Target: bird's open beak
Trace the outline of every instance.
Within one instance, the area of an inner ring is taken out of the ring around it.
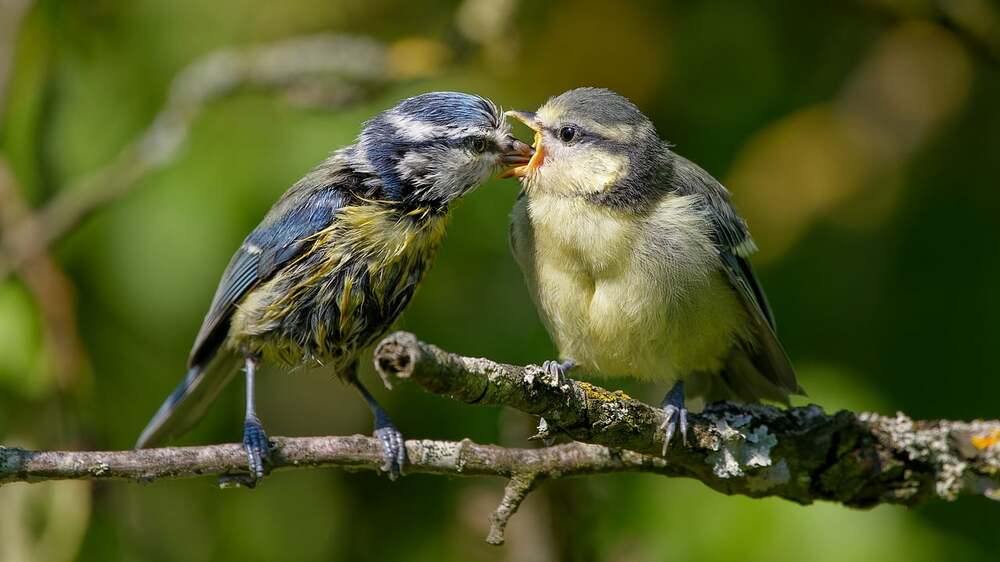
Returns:
[[[498,177],[505,178],[515,175],[514,170],[521,168],[528,164],[532,157],[534,152],[530,146],[509,134],[505,140],[502,153],[500,156],[500,162],[503,168]]]
[[[542,129],[535,113],[515,111],[507,111],[506,115],[514,118],[525,124],[535,132],[534,141],[532,147],[528,147],[522,143],[528,150],[527,155],[531,157],[523,162],[506,169],[500,174],[500,178],[513,177],[523,177],[532,172],[540,166],[544,160],[545,154],[541,144],[542,134]],[[532,154],[531,148],[534,149]]]

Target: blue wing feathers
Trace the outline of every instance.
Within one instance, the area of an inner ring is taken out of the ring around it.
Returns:
[[[333,220],[335,212],[344,204],[345,196],[336,185],[310,189],[297,185],[287,192],[255,230],[249,234],[227,267],[191,352],[188,366],[193,366],[210,359],[224,340],[228,330],[229,322],[236,305],[252,288],[269,279],[283,266],[298,255],[304,247],[304,240],[328,226]]]
[[[361,181],[361,177],[329,162],[317,168],[286,192],[254,230],[248,235],[227,266],[191,351],[187,374],[161,406],[138,440],[136,448],[155,446],[190,429],[201,417],[206,409],[238,370],[239,357],[231,352],[220,349],[228,333],[230,320],[237,305],[253,288],[268,280],[306,247],[303,241],[331,224],[337,211],[353,197],[347,189]]]

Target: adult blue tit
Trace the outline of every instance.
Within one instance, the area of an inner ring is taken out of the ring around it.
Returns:
[[[684,381],[689,381],[689,393],[712,401],[726,399],[788,401],[789,395],[803,392],[775,331],[775,323],[765,295],[747,259],[757,249],[742,218],[737,215],[726,189],[702,168],[671,150],[645,115],[627,98],[605,89],[579,88],[549,99],[537,112],[508,112],[535,132],[535,153],[528,163],[508,172],[520,178],[523,189],[513,209],[510,230],[511,246],[541,317],[559,351],[561,361],[548,361],[543,366],[559,377],[576,365],[593,374],[674,381],[664,400],[664,453],[677,430],[686,444],[687,424]]]
[[[187,374],[145,428],[135,447],[153,447],[190,429],[242,365],[246,382],[246,409],[243,438],[252,484],[262,477],[269,451],[268,439],[255,410],[254,385],[259,363],[272,362],[284,367],[325,366],[360,393],[375,417],[375,434],[384,450],[384,470],[394,478],[402,471],[406,458],[402,436],[386,413],[357,378],[359,353],[383,334],[404,309],[429,268],[444,234],[452,203],[504,167],[527,163],[531,148],[511,136],[509,126],[496,104],[479,96],[452,92],[435,92],[408,98],[368,121],[354,144],[336,151],[283,194],[233,256],[223,276],[189,356]]]

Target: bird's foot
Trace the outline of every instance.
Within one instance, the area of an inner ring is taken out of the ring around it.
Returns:
[[[265,463],[270,462],[270,445],[268,437],[259,419],[255,416],[250,416],[245,420],[243,439],[243,445],[247,455],[250,478],[247,485],[252,488],[265,475]]]
[[[562,386],[567,380],[567,373],[575,367],[576,365],[575,361],[571,360],[560,361],[556,360],[545,360],[541,367],[544,372],[555,381],[558,386]]]
[[[684,446],[688,445],[687,436],[688,430],[687,411],[685,407],[684,388],[683,381],[677,381],[666,395],[661,405],[666,418],[660,428],[664,430],[664,440],[661,454],[665,456],[673,436],[679,431]]]
[[[386,420],[377,420],[374,435],[381,445],[384,462],[380,469],[387,474],[391,480],[395,480],[404,473],[403,469],[407,461],[407,455],[404,437],[391,421]]]
[[[391,480],[396,480],[399,476],[404,474],[404,467],[407,461],[407,455],[404,437],[392,422],[388,414],[357,378],[352,376],[351,381],[371,409],[374,419],[374,430],[373,435],[378,441],[381,447],[384,462],[379,469],[388,475]]]

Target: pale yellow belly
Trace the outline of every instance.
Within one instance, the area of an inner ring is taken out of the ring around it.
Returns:
[[[563,359],[574,359],[585,373],[603,376],[625,376],[658,380],[679,378],[697,372],[716,372],[721,369],[737,337],[746,336],[747,316],[722,271],[717,257],[710,252],[693,252],[694,245],[711,244],[693,234],[674,238],[683,241],[668,254],[642,245],[649,239],[641,229],[612,218],[588,217],[589,229],[569,229],[565,221],[558,222],[551,206],[546,210],[546,222],[528,228],[528,208],[515,209],[513,236],[517,255],[540,314]]]
[[[616,278],[589,280],[573,273],[543,266],[539,271],[537,300],[562,358],[572,358],[588,373],[603,376],[625,376],[649,379],[674,379],[696,372],[715,372],[720,369],[745,320],[745,315],[721,276],[699,287],[696,294],[679,295],[660,281],[639,273],[629,273]]]

